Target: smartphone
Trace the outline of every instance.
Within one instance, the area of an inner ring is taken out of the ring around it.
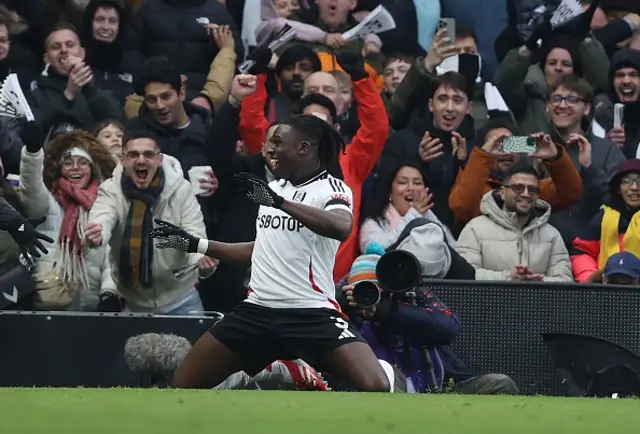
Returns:
[[[447,37],[450,41],[449,43],[453,46],[456,42],[456,27],[454,18],[440,18],[438,24],[438,26],[436,31],[440,31],[442,28],[446,29]]]
[[[522,153],[531,154],[536,152],[536,146],[535,141],[532,137],[526,136],[512,136],[506,137],[502,140],[502,151],[508,153]]]
[[[614,104],[614,117],[613,126],[614,128],[618,128],[622,127],[622,122],[624,114],[624,104],[619,103],[615,103],[617,104]]]

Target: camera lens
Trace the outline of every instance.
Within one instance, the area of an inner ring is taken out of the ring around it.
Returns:
[[[421,274],[421,267],[419,262],[413,254],[403,251],[397,250],[386,253],[379,259],[376,269],[376,273],[380,284],[386,291],[393,292],[405,292],[411,289],[420,282]]]
[[[380,301],[380,292],[378,288],[375,283],[367,281],[363,281],[358,283],[354,286],[353,293],[354,302],[361,308],[366,308],[374,306]]]

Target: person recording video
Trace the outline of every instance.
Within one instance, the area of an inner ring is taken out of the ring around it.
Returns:
[[[404,374],[406,378],[406,392],[411,393],[435,393],[445,391],[468,394],[518,394],[518,388],[511,378],[503,374],[477,375],[448,348],[462,330],[458,316],[421,282],[423,277],[423,265],[419,259],[411,253],[401,250],[385,251],[379,244],[371,243],[363,255],[355,260],[347,278],[338,284],[337,296],[342,309],[358,327],[378,358],[386,361]],[[332,385],[334,390],[345,385]],[[451,388],[451,379],[455,383]]]

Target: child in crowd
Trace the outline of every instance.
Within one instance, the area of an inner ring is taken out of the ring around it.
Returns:
[[[105,146],[110,153],[119,158],[121,157],[122,149],[122,140],[124,133],[124,126],[119,121],[110,119],[99,123],[92,132],[99,142]]]

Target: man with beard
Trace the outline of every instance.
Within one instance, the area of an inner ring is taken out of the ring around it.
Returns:
[[[309,47],[294,45],[284,51],[278,60],[275,70],[276,77],[279,81],[282,90],[269,100],[268,91],[266,86],[267,78],[266,70],[268,65],[257,64],[251,71],[257,73],[257,91],[243,102],[240,114],[240,131],[246,147],[251,152],[258,152],[264,139],[265,133],[269,125],[276,121],[287,119],[291,116],[295,104],[302,97],[304,89],[304,81],[313,73],[321,69],[320,59]],[[268,60],[272,56],[264,56]]]
[[[502,152],[502,139],[519,134],[509,115],[491,120],[475,135],[479,145],[472,148],[466,167],[459,173],[449,195],[449,205],[454,215],[455,221],[460,224],[465,224],[473,218],[481,215],[480,204],[484,195],[492,190],[501,186],[504,178],[504,173],[521,159],[522,155]],[[540,198],[550,204],[553,210],[565,209],[580,199],[582,192],[582,183],[569,154],[560,146],[556,146],[548,135],[537,135],[538,152],[530,157],[538,158],[551,176],[540,181]]]
[[[510,280],[526,282],[531,281],[548,281],[569,282],[573,281],[568,252],[558,231],[547,222],[551,212],[549,204],[539,199],[540,190],[538,173],[533,167],[523,165],[511,167],[504,176],[504,183],[499,189],[486,193],[483,197],[480,207],[482,215],[471,220],[463,229],[457,241],[456,249],[460,255],[476,269],[476,280],[488,280],[501,281]]]
[[[32,92],[27,93],[26,97],[35,117],[35,122],[40,130],[45,132],[54,128],[62,120],[73,123],[77,127],[88,129],[96,123],[108,119],[123,120],[123,110],[118,101],[110,91],[100,89],[95,83],[91,67],[85,63],[85,51],[74,28],[69,24],[62,23],[58,25],[50,32],[45,41],[44,61],[47,65],[44,72],[36,81],[37,87]]]
[[[598,137],[607,137],[617,144],[627,158],[637,158],[640,141],[640,83],[640,50],[626,49],[618,51],[612,58],[609,76],[610,90],[608,95],[602,95],[600,101],[596,102],[595,119],[593,126],[593,134]],[[621,127],[614,128],[614,103],[620,103],[624,105],[624,113]]]

